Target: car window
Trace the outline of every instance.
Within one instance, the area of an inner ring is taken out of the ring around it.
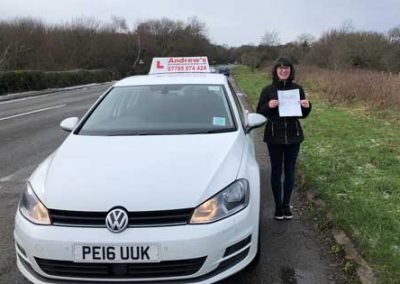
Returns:
[[[181,134],[223,132],[236,130],[231,110],[222,85],[155,85],[151,86],[141,86],[117,87],[111,90],[88,117],[78,132],[83,135],[135,135],[158,134]]]
[[[237,108],[240,118],[241,122],[243,126],[244,128],[245,126],[246,120],[244,110],[240,102],[238,97],[231,84],[232,83],[228,83],[230,89],[235,102],[235,104]]]

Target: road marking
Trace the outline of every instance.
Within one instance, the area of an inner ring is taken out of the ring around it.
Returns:
[[[0,182],[6,182],[12,180],[10,179],[14,176],[14,172],[13,174],[11,174],[7,176],[0,178]]]
[[[42,98],[52,95],[54,93],[49,93],[51,94],[40,95],[28,97],[20,98],[13,99],[5,101],[0,101],[0,105],[3,104],[8,104],[10,103],[23,101],[32,99],[39,98],[39,97]]]
[[[38,165],[29,165],[31,166],[26,166],[21,168],[6,176],[0,178],[0,183],[15,182],[25,182],[27,181],[29,177],[37,166]],[[1,184],[0,186],[1,188]]]
[[[10,119],[27,115],[35,113],[41,112],[52,109],[56,108],[60,108],[61,107],[66,106],[66,104],[61,104],[63,105],[58,105],[46,108],[41,109],[28,112],[18,114],[6,117],[0,118],[0,121]]]
[[[44,94],[31,95],[31,96],[26,97],[16,98],[4,101],[0,101],[0,105],[23,101],[26,100],[34,99],[39,98],[43,98],[54,95],[58,93],[67,92],[69,95],[68,91],[74,91],[82,89],[85,90],[91,89],[95,87],[100,87],[100,88],[105,86],[108,88],[116,82],[116,80],[114,81],[99,83],[93,83],[85,85],[67,87]],[[17,95],[18,93],[14,94],[8,94],[3,97]],[[100,92],[103,93],[103,91]]]

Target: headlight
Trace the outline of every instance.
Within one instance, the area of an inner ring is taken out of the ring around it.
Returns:
[[[23,194],[19,204],[19,210],[24,217],[33,223],[37,224],[46,225],[51,224],[47,208],[42,204],[33,191],[29,182],[27,188]]]
[[[241,179],[236,181],[223,190],[213,197],[206,201],[194,210],[190,223],[195,224],[206,223],[210,223],[227,217],[236,213],[244,208],[248,206],[249,200],[249,186],[248,181],[244,179]]]

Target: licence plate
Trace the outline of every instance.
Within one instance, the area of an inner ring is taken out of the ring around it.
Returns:
[[[116,262],[120,263],[127,262],[133,263],[134,262],[160,262],[159,253],[159,247],[156,245],[113,245],[109,246],[101,245],[90,245],[80,244],[74,246],[74,262]]]

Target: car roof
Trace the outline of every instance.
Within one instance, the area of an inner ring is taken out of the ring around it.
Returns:
[[[114,84],[115,87],[128,86],[153,85],[181,84],[197,84],[218,85],[222,85],[226,83],[226,78],[223,74],[207,73],[171,73],[167,74],[141,75],[128,77],[119,81]]]

